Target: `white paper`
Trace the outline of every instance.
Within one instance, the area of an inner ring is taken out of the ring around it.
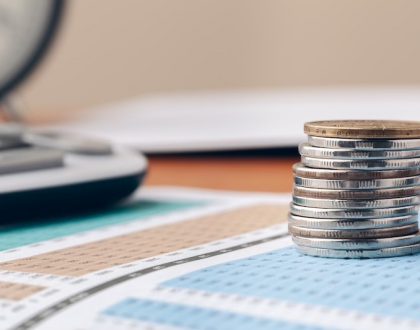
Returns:
[[[419,256],[381,260],[333,260],[298,255],[287,233],[286,214],[290,195],[233,193],[174,188],[148,188],[138,194],[125,207],[82,218],[63,219],[34,226],[4,229],[9,232],[0,233],[0,329],[253,329],[414,329],[420,327],[418,299],[420,290]],[[160,252],[145,257],[151,250]],[[237,234],[225,236],[228,232]],[[136,235],[137,240],[129,240]]]
[[[104,138],[114,142],[134,147],[142,151],[155,153],[197,151],[213,151],[261,148],[294,147],[304,140],[303,125],[306,121],[337,119],[387,119],[420,120],[420,88],[378,88],[365,88],[274,90],[257,90],[230,92],[206,92],[149,96],[91,109],[86,109],[78,120],[53,126],[52,128]]]

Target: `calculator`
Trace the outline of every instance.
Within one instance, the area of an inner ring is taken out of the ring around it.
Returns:
[[[147,161],[145,157],[136,151],[127,148],[115,146],[100,140],[55,132],[36,131],[17,124],[1,124],[0,129],[0,223],[18,219],[26,219],[72,213],[108,206],[120,201],[131,194],[141,183],[147,171]]]
[[[0,114],[10,122],[0,124],[0,225],[19,219],[43,219],[60,214],[66,214],[109,206],[129,196],[141,183],[147,171],[147,162],[144,156],[137,152],[120,146],[114,146],[101,140],[49,131],[40,131],[15,122],[22,122],[19,112],[11,101],[17,89],[34,70],[45,56],[57,32],[65,10],[65,0],[40,0],[36,1],[15,0],[1,1],[0,12],[0,63]]]

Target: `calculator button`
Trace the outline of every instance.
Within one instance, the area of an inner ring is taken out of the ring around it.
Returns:
[[[21,139],[24,129],[22,125],[13,123],[3,123],[1,124],[0,125],[0,139],[12,139],[16,140]]]
[[[25,144],[22,140],[23,128],[21,125],[17,124],[7,123],[8,124],[4,123],[0,125],[0,150],[6,149],[17,148],[24,146],[25,146]]]
[[[112,150],[111,145],[101,140],[81,137],[76,135],[52,132],[25,132],[23,135],[24,142],[34,146],[45,147],[60,150],[65,152],[89,155],[107,155],[112,154]]]
[[[20,140],[8,139],[4,139],[0,138],[0,151],[2,150],[18,148],[23,147],[28,145],[23,142],[23,141],[19,139]]]
[[[14,150],[0,151],[0,174],[9,174],[28,171],[60,167],[64,167],[64,154],[62,151],[43,148],[23,148]]]

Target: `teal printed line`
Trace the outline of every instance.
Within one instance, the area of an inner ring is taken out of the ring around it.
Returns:
[[[182,329],[201,330],[233,330],[237,329],[244,330],[252,330],[256,329],[263,330],[319,330],[325,328],[286,321],[271,319],[212,309],[155,301],[148,299],[139,299],[129,298],[111,307],[103,312],[104,315],[122,319],[126,319],[151,323],[154,324],[174,327]]]
[[[40,222],[4,228],[0,229],[0,251],[11,249],[48,240],[62,237],[109,226],[140,220],[144,220],[153,216],[164,215],[175,211],[182,210],[206,204],[205,202],[197,201],[165,201],[141,200],[113,208],[104,212],[81,216],[50,220],[45,222]]]

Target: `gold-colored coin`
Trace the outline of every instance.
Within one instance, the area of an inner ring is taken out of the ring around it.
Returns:
[[[307,135],[313,136],[339,138],[372,139],[411,139],[420,138],[420,121],[414,121],[382,120],[333,120],[329,121],[321,121],[309,122],[304,125],[304,131]]]

